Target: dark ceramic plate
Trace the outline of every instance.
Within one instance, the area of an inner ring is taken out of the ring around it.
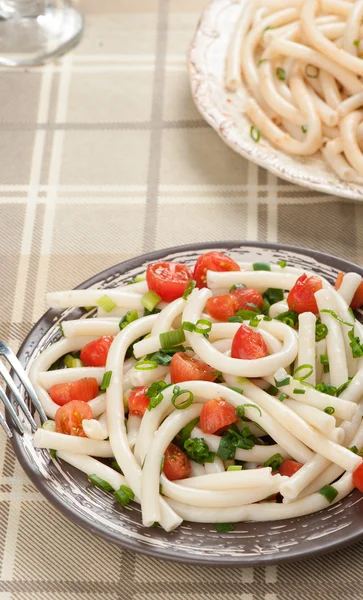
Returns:
[[[363,496],[355,491],[342,501],[320,512],[300,518],[274,522],[237,524],[234,531],[229,533],[217,533],[211,524],[204,525],[185,522],[175,531],[168,533],[159,528],[146,529],[142,526],[139,506],[134,504],[122,510],[114,503],[112,495],[105,493],[91,485],[84,474],[59,460],[51,462],[48,451],[34,450],[29,432],[22,437],[14,430],[13,447],[20,462],[30,478],[45,497],[70,519],[94,533],[133,551],[175,561],[208,565],[249,566],[296,560],[313,556],[340,548],[363,537]],[[249,261],[275,261],[283,259],[294,265],[313,270],[334,282],[337,271],[354,270],[363,276],[363,269],[346,261],[324,254],[294,247],[259,243],[221,242],[217,243],[190,245],[158,251],[119,264],[95,276],[79,286],[80,288],[97,287],[113,287],[144,271],[147,264],[162,259],[193,263],[200,254],[211,249],[227,250],[234,259]],[[28,369],[39,352],[60,336],[58,324],[63,319],[75,318],[81,314],[80,310],[70,309],[63,311],[49,310],[37,323],[24,342],[18,355],[23,365]]]

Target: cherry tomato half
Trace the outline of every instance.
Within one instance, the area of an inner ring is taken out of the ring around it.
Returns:
[[[182,296],[187,287],[189,282],[192,278],[192,273],[188,266],[182,263],[164,262],[160,262],[147,266],[146,278],[149,289],[153,291],[160,296],[163,301],[170,302]]]
[[[249,326],[242,324],[236,333],[233,339],[231,349],[231,357],[241,359],[255,359],[262,358],[268,355],[268,350],[265,342],[261,334],[252,330]]]
[[[179,447],[172,443],[171,443],[166,450],[164,457],[164,462],[163,471],[168,480],[175,480],[187,478],[191,472],[191,466],[188,458],[185,452],[182,451]]]
[[[85,402],[97,397],[99,388],[96,378],[90,377],[86,378],[83,378],[73,382],[57,384],[53,386],[49,389],[49,394],[52,400],[58,405],[62,406],[73,400],[79,400]]]
[[[358,287],[352,299],[350,306],[353,310],[355,310],[363,306],[363,282],[361,282]],[[342,283],[344,275],[344,273],[338,273],[338,275],[335,284],[335,289],[339,289]]]
[[[291,459],[287,459],[283,461],[278,470],[278,473],[284,476],[290,477],[296,473],[303,465],[303,464]]]
[[[112,343],[114,338],[111,336],[104,336],[100,338],[89,343],[85,345],[80,354],[80,358],[86,366],[102,367],[106,365],[107,357],[109,349]]]
[[[225,428],[238,421],[238,418],[234,407],[226,401],[222,399],[213,399],[204,403],[200,415],[200,427],[204,433],[221,433]]]
[[[129,395],[128,400],[129,414],[134,415],[143,416],[148,407],[150,400],[146,395],[148,388],[145,386],[140,386],[132,390]]]
[[[297,279],[295,284],[288,294],[287,302],[290,310],[292,310],[300,314],[306,312],[318,313],[318,307],[314,295],[318,290],[322,289],[322,282],[320,278],[316,276],[312,276],[308,277],[305,273]]]
[[[73,436],[86,437],[82,425],[82,419],[92,419],[92,410],[88,403],[77,400],[73,400],[58,409],[55,416],[56,432],[66,434]]]
[[[206,274],[207,270],[215,271],[219,272],[224,271],[240,271],[240,268],[238,264],[228,256],[222,253],[213,251],[204,254],[198,258],[194,268],[193,278],[196,282],[198,288],[206,287]]]
[[[353,472],[353,476],[352,478],[353,484],[359,491],[363,493],[363,461],[362,464]]]
[[[263,301],[262,295],[256,290],[249,288],[238,288],[230,293],[212,297],[207,300],[206,306],[206,310],[211,317],[221,321],[227,321],[229,317],[232,317],[239,310],[254,310],[254,307],[249,306],[249,304],[254,304],[257,308],[261,309]]]
[[[189,356],[187,353],[179,352],[173,355],[170,365],[170,375],[172,383],[176,384],[181,382],[195,380],[209,381],[212,382],[218,377],[216,370],[211,367],[206,363]]]

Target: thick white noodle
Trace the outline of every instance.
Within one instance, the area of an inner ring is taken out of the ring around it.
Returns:
[[[299,327],[298,348],[297,367],[307,364],[313,365],[313,371],[305,381],[314,386],[316,385],[315,358],[315,334],[316,318],[314,314],[310,312],[305,312],[301,314],[300,313],[298,319]]]
[[[228,90],[232,92],[236,91],[241,82],[240,63],[242,51],[243,40],[250,26],[256,10],[256,2],[252,0],[245,6],[243,6],[231,38],[226,59],[226,86]]]
[[[47,293],[46,298],[48,306],[52,308],[65,308],[91,306],[97,306],[101,298],[106,295],[111,300],[115,303],[117,307],[132,309],[143,309],[143,305],[141,301],[142,296],[123,289],[97,289],[73,290]]]
[[[355,0],[349,13],[346,22],[345,30],[344,35],[344,50],[349,53],[356,57],[357,57],[358,53],[358,49],[355,43],[355,41],[360,39],[360,28],[362,20],[363,14],[363,0]]]
[[[327,72],[324,70],[320,70],[319,79],[322,89],[326,103],[334,109],[339,110],[339,106],[341,102],[341,95],[337,84],[335,79],[332,74]]]
[[[220,490],[241,489],[258,487],[260,485],[267,485],[272,483],[272,474],[271,467],[267,467],[257,470],[224,471],[223,473],[208,474],[200,477],[191,477],[184,479],[175,482],[189,488],[215,490]]]
[[[326,340],[325,338],[315,343],[315,365],[316,381],[320,382],[321,380],[322,382],[323,372],[323,366],[320,359],[320,356],[326,354]]]
[[[298,274],[286,272],[262,271],[241,271],[217,272],[207,270],[207,283],[210,290],[217,288],[222,288],[229,289],[236,284],[241,283],[248,287],[264,292],[270,287],[286,290],[291,290],[299,276]]]
[[[95,419],[82,419],[82,426],[85,433],[88,438],[96,440],[107,440],[108,436],[107,424],[99,420]]]
[[[169,331],[171,328],[174,320],[183,312],[186,302],[183,298],[178,298],[167,306],[160,312],[156,321],[151,331],[151,336],[157,336],[161,333]],[[134,349],[137,345],[135,343]]]
[[[113,452],[110,443],[111,442],[89,439],[85,437],[81,437],[58,433],[49,431],[39,428],[35,433],[33,437],[34,448],[45,448],[59,450],[63,450],[74,453],[91,455],[106,458],[113,457]]]
[[[348,326],[341,323],[341,328],[343,336],[345,347],[346,356],[349,378],[355,375],[357,371],[359,362],[358,358],[353,358],[352,350],[350,346],[351,341],[349,338],[349,332],[352,328]],[[333,292],[336,305],[336,311],[338,315],[341,319],[347,323],[354,323],[354,320],[348,306],[341,295],[335,291]]]
[[[116,335],[119,331],[119,325],[120,319],[118,318],[111,317],[107,318],[94,318],[62,321],[62,328],[65,337],[70,337],[83,335],[86,336],[111,336]]]
[[[91,475],[95,475],[107,482],[112,486],[114,490],[118,490],[123,485],[128,485],[124,476],[101,462],[89,456],[63,451],[57,451],[57,457],[65,461],[89,476]]]
[[[336,429],[336,421],[333,415],[330,415],[311,406],[292,400],[288,400],[284,400],[284,404],[290,408],[312,426],[319,430],[325,436],[335,441],[336,433],[334,432],[338,432],[339,444],[344,440],[344,431]]]
[[[206,474],[218,473],[222,473],[225,472],[225,466],[222,460],[217,456],[215,456],[213,462],[209,463],[208,462],[204,464]]]
[[[340,288],[339,287],[338,293],[345,301],[348,306],[350,305],[354,295],[357,289],[362,281],[362,277],[358,274],[349,272],[350,273],[345,274],[342,281]]]
[[[129,415],[127,422],[127,432],[128,442],[131,449],[133,448],[136,442],[141,423],[141,417],[137,415]]]
[[[48,391],[52,386],[62,383],[67,383],[76,381],[82,378],[95,378],[99,386],[102,381],[105,371],[104,367],[79,367],[75,368],[56,369],[51,371],[40,371],[38,375],[38,383],[43,386],[44,389]]]
[[[93,418],[99,417],[101,415],[106,411],[106,394],[103,393],[98,396],[92,400],[91,399],[88,403],[92,410],[92,414]]]
[[[202,464],[200,464],[192,460],[190,460],[191,472],[191,477],[195,477],[199,476],[204,475],[206,474],[206,470],[204,465]]]
[[[336,153],[331,147],[329,142],[320,149],[326,161],[330,166],[337,174],[342,181],[354,181],[358,178],[358,173],[353,169],[343,155]]]
[[[351,113],[350,113],[342,119],[340,126],[344,152],[349,162],[356,170],[360,176],[363,176],[363,156],[358,142],[357,133],[357,129],[363,118],[363,111],[356,111]]]
[[[287,302],[285,300],[277,302],[271,305],[269,309],[269,313],[268,313],[271,318],[274,318],[278,316],[284,312],[288,311],[289,309]]]
[[[363,91],[350,97],[341,102],[337,108],[338,111],[341,116],[345,116],[349,113],[358,109],[363,105]]]

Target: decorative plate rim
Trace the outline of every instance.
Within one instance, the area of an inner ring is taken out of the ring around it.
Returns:
[[[218,134],[227,145],[240,155],[271,172],[275,175],[293,184],[330,195],[339,196],[352,200],[363,201],[363,185],[342,181],[332,172],[330,181],[323,181],[313,176],[295,172],[292,166],[284,165],[283,161],[279,158],[282,154],[267,142],[262,150],[244,140],[240,130],[231,118],[227,118],[213,98],[213,94],[218,87],[221,91],[220,83],[217,84],[215,75],[209,71],[205,57],[208,48],[214,38],[218,38],[219,34],[216,16],[233,5],[242,4],[245,0],[212,0],[203,11],[188,51],[187,59],[192,96],[199,111],[206,121]],[[223,89],[223,94],[227,97],[228,93]],[[298,158],[294,156],[295,162],[300,162]],[[286,155],[286,160],[292,158]],[[301,160],[301,170],[304,164]]]
[[[266,554],[250,554],[235,556],[213,556],[213,554],[191,553],[179,554],[168,547],[142,544],[135,538],[127,537],[102,527],[98,522],[94,526],[90,519],[76,511],[71,507],[47,484],[47,480],[30,461],[22,444],[22,436],[13,428],[12,447],[22,467],[34,485],[51,504],[71,521],[98,536],[122,547],[140,554],[184,564],[194,564],[208,566],[262,566],[295,561],[313,557],[343,548],[363,538],[363,520],[358,525],[353,535],[346,535],[343,529],[336,531],[335,542],[331,536],[315,539],[313,549],[298,546],[290,550],[288,554],[281,552]],[[294,246],[268,242],[238,241],[221,241],[181,245],[150,252],[117,264],[100,272],[78,285],[75,289],[83,289],[94,285],[117,273],[124,274],[141,266],[146,262],[157,260],[176,253],[216,249],[229,251],[235,248],[256,248],[256,250],[285,251],[312,258],[321,264],[341,270],[349,270],[353,268],[363,276],[363,268],[350,262],[326,253]],[[52,311],[48,309],[31,329],[21,345],[17,354],[20,360],[24,364],[26,349],[31,340],[39,331]]]

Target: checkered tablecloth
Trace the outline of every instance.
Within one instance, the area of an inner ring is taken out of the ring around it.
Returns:
[[[110,265],[151,250],[191,242],[237,239],[279,242],[318,249],[363,263],[363,205],[315,193],[288,184],[234,154],[202,120],[191,100],[186,65],[186,51],[205,0],[85,0],[80,5],[87,17],[83,42],[71,53],[48,66],[23,70],[0,70],[0,302],[0,336],[16,350],[36,319],[43,313],[45,291],[70,288]],[[52,507],[28,481],[14,457],[10,445],[0,433],[0,600],[181,600],[187,597],[203,600],[363,599],[360,570],[362,545],[304,563],[264,568],[227,570],[175,565],[136,555],[109,544],[72,524]]]

